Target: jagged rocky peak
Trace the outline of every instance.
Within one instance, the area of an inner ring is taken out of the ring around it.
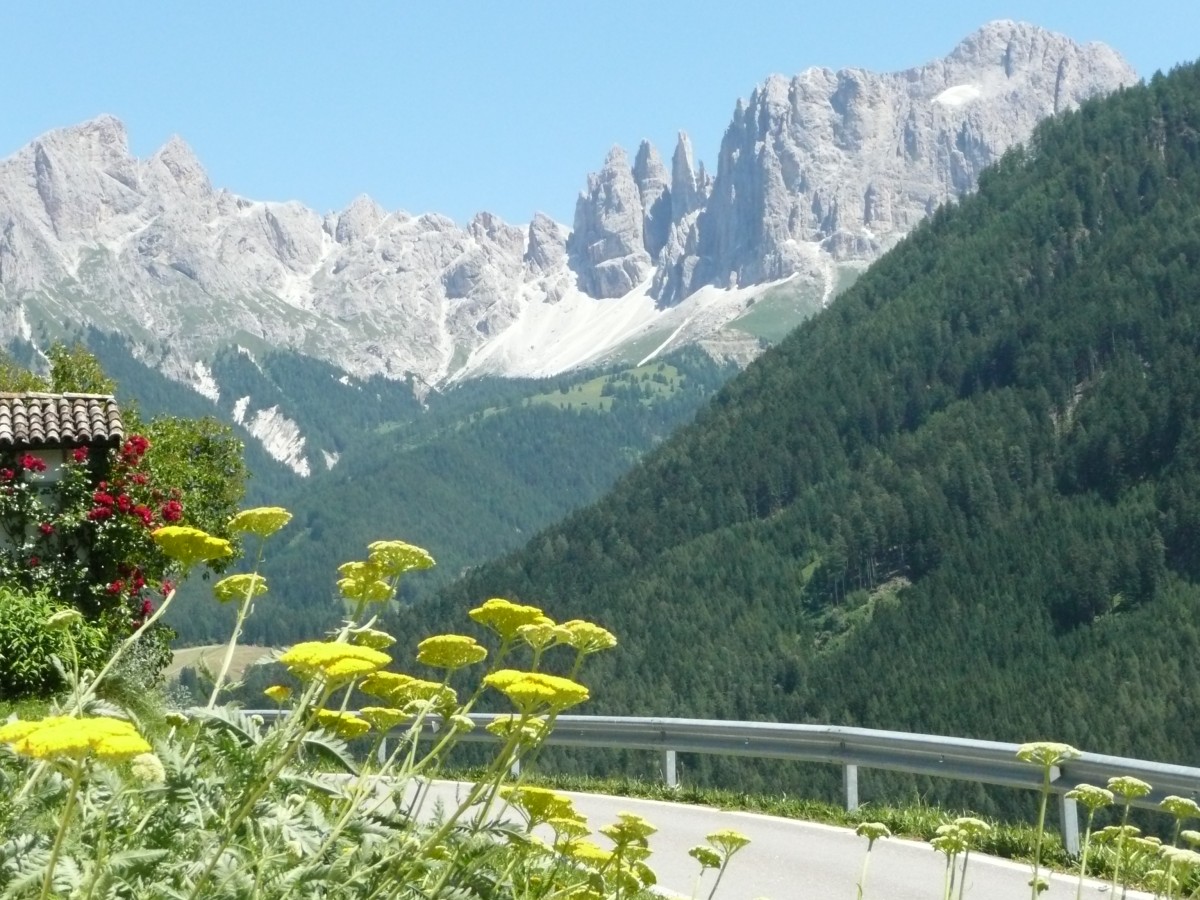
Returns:
[[[892,244],[938,205],[975,187],[979,173],[1013,144],[1026,140],[1040,119],[1138,79],[1135,72],[1110,48],[1096,44],[1083,45],[1031,25],[1006,21],[990,23],[963,40],[947,57],[900,73],[878,74],[861,69],[811,68],[790,79],[772,75],[737,105],[722,142],[711,193],[697,221],[694,253],[680,249],[680,241],[670,241],[656,283],[660,302],[675,303],[705,284],[742,285],[786,277],[808,264],[810,253],[801,243],[818,245],[835,258],[869,260]]]
[[[595,298],[610,298],[624,295],[645,278],[652,268],[652,261],[645,247],[641,193],[624,150],[616,145],[609,153],[601,170],[588,176],[587,188],[577,200],[573,231],[567,242],[569,258],[582,290]]]
[[[668,173],[656,149],[647,141],[642,141],[633,166],[633,177],[638,186],[643,213],[643,238],[644,248],[652,259],[656,258],[667,240],[671,221],[671,201],[669,192],[670,184]]]
[[[382,207],[365,193],[355,198],[347,208],[336,217],[333,233],[334,239],[340,244],[347,244],[359,241],[378,230],[387,215]]]
[[[678,222],[689,214],[699,209],[707,198],[702,165],[698,177],[691,143],[687,133],[680,131],[672,160],[671,185],[671,218],[673,223]]]
[[[524,260],[531,271],[538,274],[551,272],[561,267],[566,261],[566,242],[568,235],[567,229],[548,216],[542,213],[535,213],[528,227]]]

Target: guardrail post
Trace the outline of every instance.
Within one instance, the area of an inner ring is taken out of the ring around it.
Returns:
[[[845,806],[847,811],[853,811],[859,807],[858,784],[857,774],[858,770],[858,765],[848,764],[843,767],[843,779],[845,799]]]
[[[518,757],[514,757],[510,767],[510,776],[514,779],[518,779],[520,775],[520,761]]]
[[[663,771],[666,784],[668,787],[674,789],[678,787],[677,774],[677,764],[676,751],[672,749],[666,749],[663,755]]]
[[[1078,857],[1080,853],[1079,822],[1076,800],[1063,794],[1060,797],[1060,812],[1062,835],[1065,850],[1071,857]]]

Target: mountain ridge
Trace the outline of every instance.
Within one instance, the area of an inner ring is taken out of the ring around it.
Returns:
[[[668,168],[655,149],[644,143],[632,160],[620,150],[586,180],[571,229],[540,214],[521,227],[482,211],[463,227],[435,213],[386,212],[365,194],[339,213],[320,214],[298,203],[253,201],[216,188],[186,142],[175,136],[144,161],[130,155],[125,127],[111,115],[48,133],[0,163],[0,302],[8,313],[0,333],[5,340],[52,336],[72,324],[126,333],[142,360],[195,387],[204,384],[202,365],[220,346],[287,347],[336,365],[359,378],[378,374],[429,386],[483,374],[546,375],[632,353],[633,362],[672,346],[708,340],[713,351],[745,362],[761,350],[761,342],[735,322],[768,284],[788,280],[827,299],[841,265],[862,266],[918,218],[903,197],[919,196],[921,213],[974,184],[974,156],[946,183],[893,190],[894,177],[844,189],[861,195],[865,219],[860,229],[838,193],[804,187],[844,178],[844,160],[826,164],[826,139],[807,147],[795,139],[797,123],[816,121],[814,108],[828,106],[839,123],[833,138],[845,142],[896,99],[877,86],[904,82],[927,108],[936,76],[940,91],[994,79],[997,66],[1017,88],[997,96],[960,90],[940,115],[913,126],[936,147],[953,147],[961,120],[980,164],[1026,132],[1044,114],[1137,79],[1135,73],[1104,45],[1082,46],[1032,26],[1000,21],[981,28],[944,59],[892,76],[810,69],[791,80],[773,76],[737,107],[714,175],[708,175],[681,134]],[[788,105],[802,79],[830,82],[833,92]],[[951,151],[934,168],[955,165]],[[1016,123],[996,130],[997,115]]]

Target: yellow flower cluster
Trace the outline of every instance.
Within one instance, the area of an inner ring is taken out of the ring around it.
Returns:
[[[368,545],[369,561],[387,576],[392,577],[411,571],[428,569],[434,566],[435,562],[431,555],[424,549],[398,540],[380,540]]]
[[[338,571],[343,577],[337,582],[339,590],[347,599],[371,602],[382,602],[391,598],[394,592],[393,586],[385,580],[386,575],[380,568],[368,561],[352,561],[339,566]]]
[[[418,647],[417,662],[432,667],[453,670],[480,662],[487,656],[487,650],[473,638],[466,636],[449,634],[436,636],[421,641]]]
[[[402,710],[386,707],[369,706],[360,709],[358,713],[380,732],[386,732],[412,717]]]
[[[615,636],[610,632],[598,625],[582,620],[573,620],[562,624],[561,629],[566,632],[565,642],[582,654],[590,654],[615,647],[617,643]]]
[[[378,650],[385,650],[396,643],[396,639],[386,632],[368,627],[362,627],[351,632],[351,642],[357,645],[369,647]]]
[[[502,638],[507,640],[515,638],[522,626],[534,624],[547,618],[542,611],[536,607],[518,604],[502,598],[492,598],[467,613],[472,620],[494,631]]]
[[[1081,754],[1077,749],[1067,744],[1055,742],[1043,741],[1023,744],[1019,748],[1017,754],[1018,759],[1045,767],[1053,766],[1064,760],[1077,757]]]
[[[216,598],[221,602],[239,601],[265,594],[268,589],[265,578],[257,574],[244,573],[227,576],[214,584],[213,591]]]
[[[259,507],[241,511],[231,518],[228,524],[230,531],[237,533],[251,533],[265,539],[279,530],[289,523],[292,517],[291,513],[282,507]]]
[[[635,814],[624,812],[618,814],[618,822],[603,827],[599,830],[619,846],[634,845],[645,846],[648,837],[656,832],[657,828],[643,818]]]
[[[589,692],[586,687],[568,678],[541,673],[527,672],[509,669],[501,669],[485,677],[484,684],[503,693],[523,712],[530,712],[540,709],[560,711],[588,700]]]
[[[42,760],[70,758],[78,759],[89,756],[108,761],[128,760],[153,749],[129,721],[102,716],[96,717],[53,716],[39,720],[19,720],[0,726],[0,743],[8,743],[19,754]]]
[[[286,702],[292,696],[292,688],[282,685],[273,685],[263,690],[264,695],[277,703],[282,704]]]
[[[521,743],[531,745],[540,742],[549,732],[548,720],[543,716],[519,716],[507,714],[496,716],[486,727],[487,731],[501,738],[506,738],[519,731],[521,735]]]
[[[566,819],[579,820],[579,815],[575,809],[572,800],[566,795],[550,789],[524,786],[517,788],[505,788],[501,790],[501,795],[509,804],[523,812],[528,818],[533,826],[556,819]]]
[[[451,710],[457,705],[457,697],[453,689],[447,686],[400,673],[386,672],[377,672],[367,677],[359,686],[363,692],[382,699],[395,707],[402,709],[411,703],[418,701],[431,703],[440,710]]]
[[[219,559],[233,554],[232,547],[229,541],[215,537],[201,530],[188,526],[167,525],[156,529],[152,534],[153,539],[167,556],[180,562],[185,570],[200,562]]]
[[[351,712],[327,710],[318,710],[317,715],[317,724],[322,728],[344,739],[349,740],[359,737],[368,732],[371,726],[368,721]]]
[[[280,661],[299,676],[306,677],[324,676],[328,681],[337,681],[374,673],[391,662],[390,657],[380,651],[344,643],[312,641],[296,644],[279,657]]]

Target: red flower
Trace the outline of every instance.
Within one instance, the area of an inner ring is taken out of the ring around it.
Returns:
[[[102,505],[111,507],[115,501],[113,497],[102,490],[98,491],[93,494],[93,499],[95,503]]]
[[[169,500],[162,508],[161,512],[163,520],[169,522],[179,521],[182,517],[183,513],[183,508],[181,503],[177,500]]]
[[[94,521],[101,521],[111,517],[112,513],[111,508],[104,506],[97,506],[88,512],[88,519]]]
[[[165,596],[175,589],[175,585],[170,579],[164,579],[160,585],[160,591]]]
[[[44,522],[39,525],[39,529],[43,535],[49,536],[55,531],[54,526],[48,522]]]
[[[141,458],[149,448],[149,443],[147,439],[140,435],[132,435],[125,443],[122,448],[122,455],[127,459],[135,462]]]
[[[7,468],[0,469],[0,480],[7,481],[11,481],[15,476],[14,470]]]
[[[74,449],[73,454],[74,463],[82,463],[86,461],[88,457],[88,448],[85,446],[81,446]]]
[[[32,568],[38,567],[40,564],[40,558],[35,555],[30,557],[29,562],[29,566]]]
[[[141,605],[141,613],[143,618],[147,618],[154,613],[154,604],[148,599],[144,599]]]
[[[18,461],[18,467],[22,469],[27,469],[31,471],[40,472],[45,471],[46,465],[44,460],[31,454],[24,454]]]
[[[148,481],[148,476],[143,473],[134,473],[131,477],[132,483],[139,485],[145,485]]]
[[[135,505],[132,510],[133,515],[140,517],[146,527],[150,527],[153,523],[153,511],[148,507],[144,505]]]
[[[124,588],[124,582],[120,580],[116,580],[107,586],[107,591],[109,594],[116,595],[121,593]]]
[[[117,506],[121,512],[129,512],[133,505],[128,495],[122,494],[117,499]]]

